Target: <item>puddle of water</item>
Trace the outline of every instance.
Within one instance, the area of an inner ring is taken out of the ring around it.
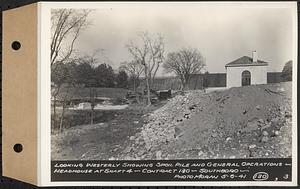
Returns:
[[[96,110],[120,110],[128,108],[128,105],[113,105],[109,103],[105,103],[101,104],[95,104],[97,105],[93,108]],[[74,107],[70,107],[69,109],[78,110],[90,110],[91,108],[91,103],[87,102],[83,102],[85,103],[80,103],[80,104]]]
[[[118,110],[125,109],[129,106],[127,105],[103,105],[99,104],[97,105],[96,105],[94,109],[101,110]]]

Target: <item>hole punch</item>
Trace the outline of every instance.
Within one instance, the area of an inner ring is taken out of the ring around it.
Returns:
[[[15,152],[19,153],[22,152],[23,148],[22,144],[18,144],[20,143],[16,144],[15,144],[13,148]]]
[[[21,48],[21,43],[17,41],[14,41],[11,46],[13,48],[11,49],[18,50]]]

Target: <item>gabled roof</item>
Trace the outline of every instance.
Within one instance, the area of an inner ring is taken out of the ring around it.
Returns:
[[[251,58],[247,56],[243,56],[243,57],[237,59],[225,65],[225,67],[229,67],[244,66],[266,66],[269,64],[266,62],[261,60],[257,60],[257,62],[253,62],[252,58]]]

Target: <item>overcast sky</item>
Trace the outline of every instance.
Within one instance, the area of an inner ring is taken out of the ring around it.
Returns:
[[[129,39],[135,38],[138,32],[145,31],[152,33],[160,33],[164,36],[166,53],[178,50],[183,47],[189,47],[198,48],[206,60],[207,70],[212,73],[220,72],[224,74],[226,64],[242,56],[252,56],[252,51],[256,50],[258,54],[258,59],[269,62],[269,71],[281,71],[284,63],[293,58],[292,50],[293,34],[293,11],[289,8],[272,8],[265,6],[258,6],[254,4],[224,4],[220,5],[214,4],[155,4],[151,5],[144,4],[140,5],[124,5],[114,6],[107,8],[96,9],[89,17],[92,22],[91,26],[82,32],[76,43],[76,49],[81,53],[91,53],[97,49],[104,49],[104,54],[111,60],[110,64],[117,69],[120,62],[132,60],[125,46]],[[163,70],[160,70],[159,75],[164,74]]]

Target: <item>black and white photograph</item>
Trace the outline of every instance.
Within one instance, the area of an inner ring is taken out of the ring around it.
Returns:
[[[169,160],[192,159],[241,159],[264,158],[291,158],[293,153],[292,147],[293,120],[292,95],[294,89],[294,70],[296,49],[294,45],[295,17],[290,8],[275,6],[260,6],[254,3],[156,3],[150,4],[133,3],[91,8],[51,8],[50,64],[51,70],[51,160]]]

